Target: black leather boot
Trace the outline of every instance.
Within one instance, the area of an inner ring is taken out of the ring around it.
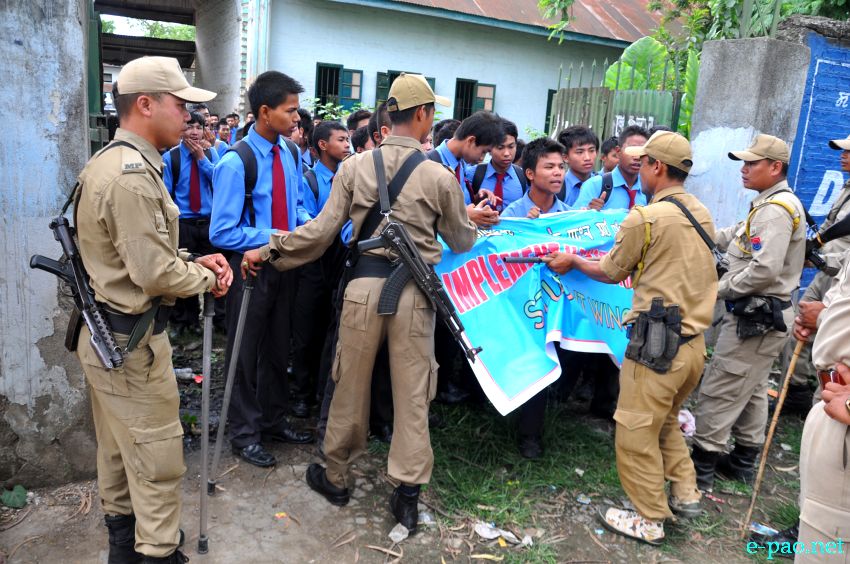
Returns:
[[[694,444],[691,456],[694,466],[696,474],[696,481],[698,489],[704,492],[712,492],[716,466],[720,453],[716,452],[706,451]]]
[[[135,543],[135,515],[105,515],[105,522],[109,536],[108,542],[109,546],[108,564],[137,564],[142,562],[143,555],[135,551],[134,547]]]
[[[723,455],[717,460],[716,475],[722,479],[736,481],[752,485],[754,480],[754,466],[761,449],[754,447],[750,447],[736,444],[732,451],[728,454]]]
[[[390,507],[393,514],[398,522],[407,528],[411,535],[415,533],[418,525],[418,512],[419,486],[408,486],[402,485],[395,489],[390,499]]]
[[[145,556],[142,564],[182,564],[189,562],[189,558],[183,554],[180,550],[175,550],[175,552],[165,557],[159,557]]]

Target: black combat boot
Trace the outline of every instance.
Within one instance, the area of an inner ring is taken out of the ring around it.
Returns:
[[[756,459],[759,455],[760,449],[756,447],[750,447],[736,444],[730,453],[720,456],[717,461],[716,472],[717,477],[722,479],[736,481],[752,485],[754,480],[754,467]]]
[[[159,557],[145,556],[142,564],[182,564],[189,562],[189,558],[183,554],[180,550],[176,550],[173,553],[165,557]]]
[[[420,485],[410,486],[402,484],[394,490],[390,500],[390,508],[397,521],[405,527],[406,527],[411,535],[415,533],[418,525],[418,504]]]
[[[706,451],[694,444],[691,456],[694,466],[696,474],[696,481],[698,489],[704,492],[711,492],[713,488],[716,466],[720,453],[716,452]]]
[[[137,564],[142,562],[143,555],[135,551],[134,547],[135,543],[135,515],[105,515],[105,523],[108,529],[109,539],[109,547],[108,564]]]

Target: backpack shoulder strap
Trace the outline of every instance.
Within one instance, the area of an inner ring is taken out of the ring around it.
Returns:
[[[516,164],[512,164],[512,165],[522,187],[523,193],[527,192],[528,188],[528,180],[524,173],[524,170]]]
[[[181,157],[179,145],[172,148],[169,152],[170,164],[170,168],[172,179],[171,186],[169,187],[172,199],[174,199],[181,169]]]
[[[477,194],[480,189],[486,174],[487,167],[487,163],[483,163],[476,166],[475,172],[473,177],[472,182],[473,191]]]
[[[425,155],[427,159],[438,163],[443,164],[442,158],[436,148],[435,148],[428,151]]]
[[[203,151],[205,156],[208,160],[212,161],[212,157],[211,148],[208,148]]]
[[[610,172],[602,174],[602,183],[601,187],[600,198],[607,202],[613,189],[613,174]]]
[[[304,176],[307,181],[313,195],[317,202],[319,198],[319,191],[317,179],[315,173],[312,169],[308,169],[304,171]]]
[[[283,139],[286,145],[292,155],[296,168],[297,168],[299,161],[301,158],[300,151],[298,145],[292,141],[284,137]]]
[[[257,181],[257,161],[252,149],[245,141],[241,140],[232,146],[228,152],[235,151],[242,161],[244,170],[244,194],[243,215],[246,208],[249,214],[249,225],[253,227],[256,225],[256,218],[253,204],[252,193]]]

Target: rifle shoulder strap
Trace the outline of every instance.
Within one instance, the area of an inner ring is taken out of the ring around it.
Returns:
[[[379,201],[371,208],[358,233],[357,242],[372,236],[380,224],[383,218],[383,213],[388,213],[415,168],[427,159],[420,151],[415,151],[407,158],[388,185],[386,179],[383,156],[379,147],[372,151],[373,161],[375,165],[378,187]]]
[[[74,226],[77,226],[77,208],[81,195],[82,185],[78,182],[77,182],[62,208],[60,215],[64,215],[72,202],[74,203]],[[105,152],[114,148],[123,146],[138,150],[130,142],[120,141],[113,141],[93,155],[92,159],[98,157]]]

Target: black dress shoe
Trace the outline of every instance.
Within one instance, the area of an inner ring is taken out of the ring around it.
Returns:
[[[326,470],[321,464],[313,463],[308,468],[306,474],[306,480],[310,488],[323,496],[332,504],[336,506],[344,506],[348,504],[350,498],[348,489],[337,487],[327,479]]]
[[[543,454],[543,450],[540,438],[535,436],[529,436],[520,438],[519,450],[522,456],[527,459],[539,459]]]
[[[400,488],[396,488],[393,492],[390,499],[390,508],[397,521],[405,527],[406,527],[411,535],[416,532],[418,524],[418,492],[414,495],[406,494],[400,491]]]
[[[305,418],[309,417],[310,409],[305,399],[296,399],[293,403],[291,407],[292,414],[296,417],[301,418]]]
[[[392,442],[393,430],[392,425],[381,425],[372,431],[372,435],[379,441],[388,444]]]
[[[265,441],[272,440],[285,443],[296,444],[308,444],[314,442],[314,436],[311,432],[305,431],[299,431],[290,427],[286,427],[282,429],[264,431],[261,438]]]
[[[236,447],[232,448],[233,453],[241,457],[242,459],[251,464],[260,467],[270,467],[276,465],[276,460],[274,456],[263,448],[263,446],[259,443],[255,443],[242,448]]]
[[[430,430],[440,429],[444,427],[445,423],[441,417],[437,414],[433,412],[429,412],[428,421]]]

